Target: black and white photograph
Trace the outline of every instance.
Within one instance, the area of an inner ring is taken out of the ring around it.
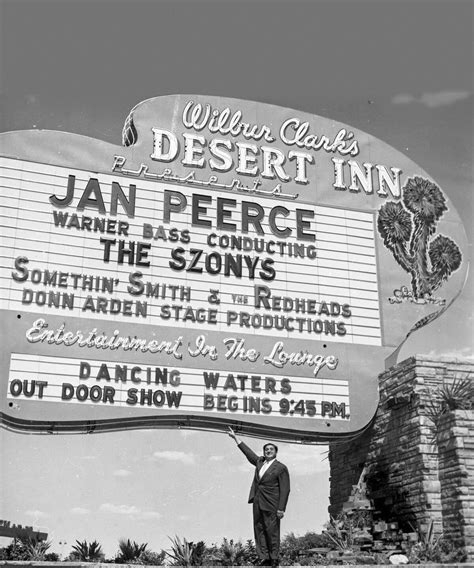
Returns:
[[[0,568],[83,568],[87,565],[207,566],[474,565],[474,290],[471,263],[474,220],[474,1],[461,0],[0,0],[0,243],[0,451]]]

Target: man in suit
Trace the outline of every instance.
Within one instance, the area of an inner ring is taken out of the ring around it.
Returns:
[[[249,503],[253,504],[253,517],[256,548],[260,561],[260,565],[267,566],[278,566],[278,562],[280,542],[280,520],[284,516],[290,490],[290,482],[288,468],[276,459],[278,448],[274,443],[268,443],[263,446],[264,456],[258,456],[243,442],[238,439],[234,431],[229,426],[229,435],[236,443],[251,464],[255,466],[255,473],[249,496]]]

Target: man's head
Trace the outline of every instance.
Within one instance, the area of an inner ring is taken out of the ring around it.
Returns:
[[[278,448],[275,444],[271,443],[266,443],[263,447],[264,456],[266,460],[270,460],[276,458],[277,452],[278,452]]]

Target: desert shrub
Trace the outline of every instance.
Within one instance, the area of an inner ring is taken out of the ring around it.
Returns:
[[[203,565],[203,559],[206,553],[206,547],[204,542],[202,541],[195,543],[191,541],[187,541],[185,537],[181,542],[181,540],[177,535],[174,539],[170,538],[172,544],[171,547],[171,552],[166,552],[166,554],[171,560],[171,566],[182,566],[186,567],[193,566],[199,566]]]
[[[166,552],[162,550],[160,553],[157,553],[149,550],[145,550],[140,556],[139,559],[141,564],[155,566],[160,566],[164,565],[166,556]]]
[[[444,382],[440,387],[429,389],[427,391],[431,398],[430,402],[426,405],[426,414],[432,423],[432,442],[436,444],[441,418],[448,412],[456,410],[469,410],[474,409],[474,383],[471,374],[464,378],[456,377],[452,383],[448,383]]]
[[[51,541],[42,541],[32,538],[23,538],[21,539],[15,538],[11,544],[3,548],[0,554],[0,559],[4,560],[23,561],[59,561],[59,556],[55,553],[49,553],[47,552],[51,546]]]
[[[443,535],[436,535],[434,531],[434,523],[432,520],[427,529],[423,531],[419,526],[417,530],[419,541],[412,546],[408,553],[409,562],[414,564],[425,563],[452,563],[465,561],[466,557],[465,553],[462,551]]]
[[[303,565],[312,565],[310,564],[301,564],[306,558],[306,552],[313,548],[324,547],[328,546],[327,540],[323,535],[312,532],[308,532],[302,536],[297,536],[293,533],[286,534],[282,540],[280,548],[280,561],[281,565],[292,565],[296,562]],[[318,560],[317,555],[307,554],[312,557],[315,562]]]
[[[322,535],[326,538],[326,543],[332,548],[342,551],[350,550],[355,543],[355,537],[360,530],[368,529],[370,525],[371,511],[347,511],[339,514],[337,518],[331,516]]]
[[[102,550],[102,546],[95,540],[91,542],[83,541],[76,540],[76,544],[72,546],[73,549],[69,555],[69,560],[74,561],[95,562],[99,562],[105,560],[105,556]]]
[[[146,543],[138,544],[137,542],[123,539],[119,539],[119,550],[116,556],[115,561],[116,563],[133,564],[140,564],[142,563],[140,559],[141,555],[147,551],[148,544]]]

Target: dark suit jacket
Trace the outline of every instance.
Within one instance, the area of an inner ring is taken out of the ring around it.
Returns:
[[[287,467],[276,459],[265,473],[261,479],[259,475],[259,471],[265,462],[265,458],[254,453],[243,441],[238,446],[247,458],[250,463],[256,467],[255,473],[249,496],[249,503],[257,503],[261,510],[274,511],[280,510],[285,511],[290,491],[290,486],[289,473]]]

